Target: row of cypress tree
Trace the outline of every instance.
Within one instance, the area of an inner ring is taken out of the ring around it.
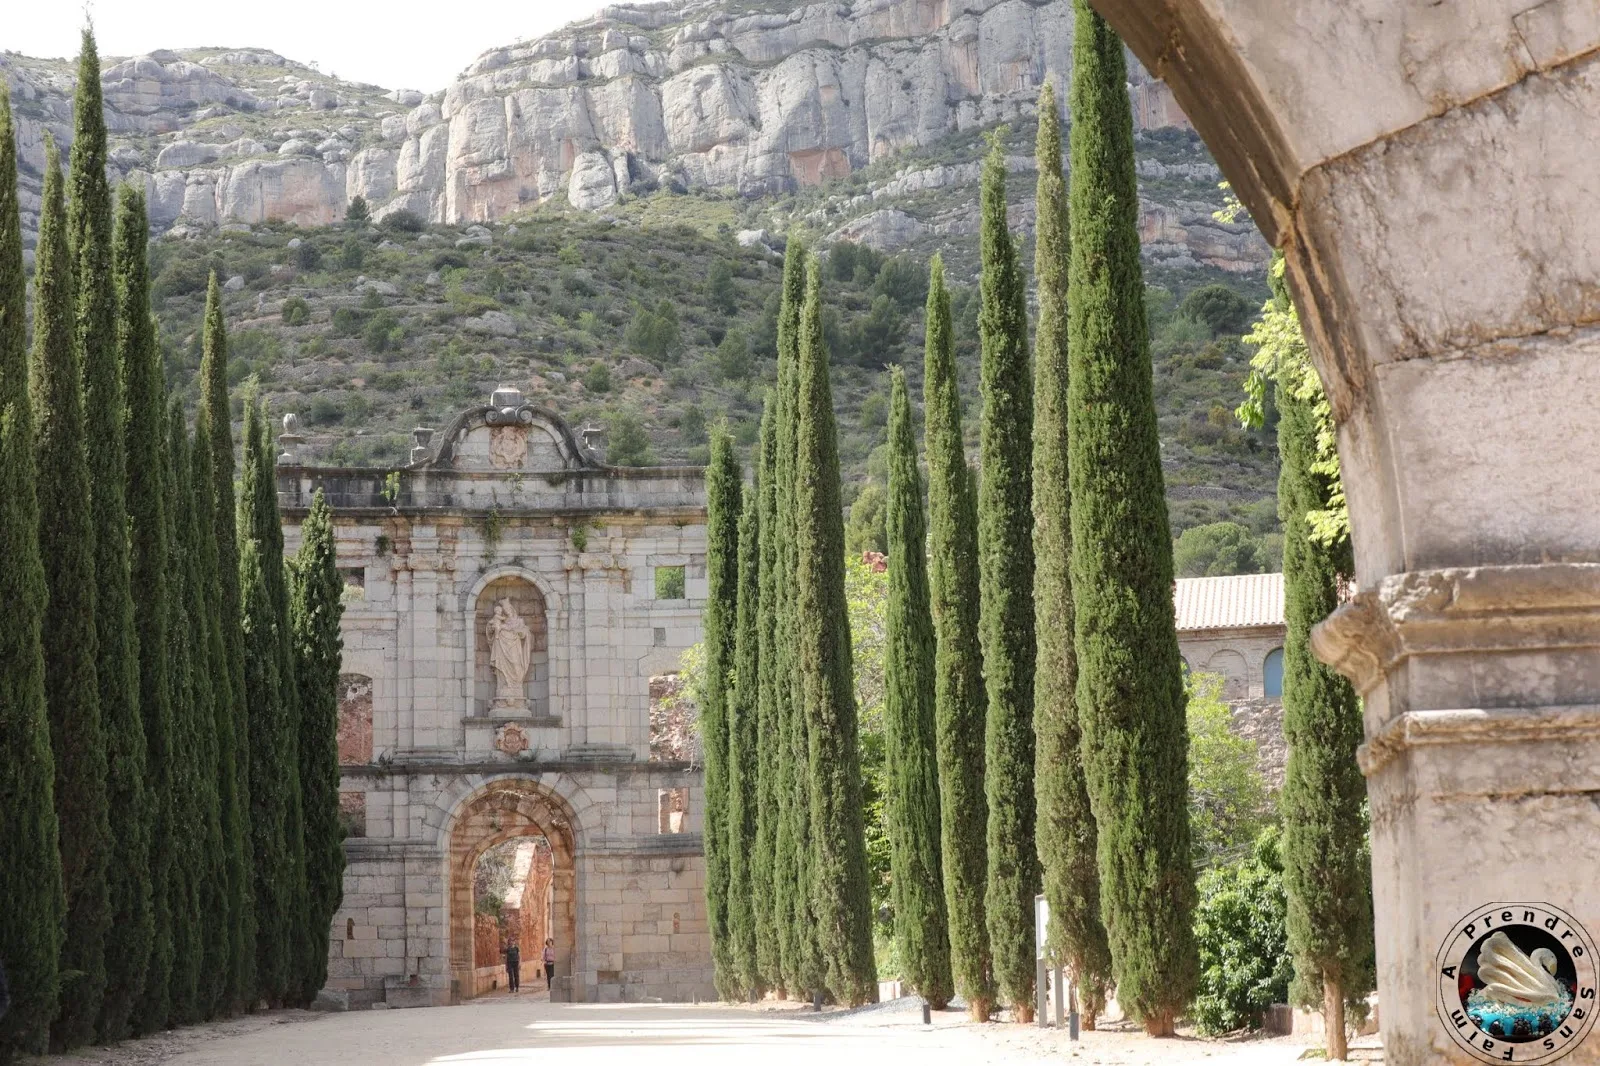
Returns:
[[[1166,1036],[1195,984],[1183,686],[1171,597],[1172,561],[1143,310],[1131,120],[1120,40],[1079,0],[1071,91],[1073,187],[1068,195],[1056,98],[1048,86],[1040,99],[1037,359],[1030,359],[1025,279],[1006,215],[1004,158],[997,139],[984,167],[981,207],[981,480],[966,464],[955,376],[949,295],[936,257],[928,294],[924,399],[929,522],[926,528],[910,403],[902,374],[891,375],[888,516],[891,579],[886,660],[887,804],[897,944],[906,979],[936,1007],[959,993],[979,1019],[1003,1002],[1020,1021],[1032,1018],[1034,988],[1033,897],[1042,887],[1051,905],[1051,944],[1074,974],[1091,1017],[1115,981],[1121,1004]],[[764,421],[755,490],[741,503],[739,465],[725,436],[714,442],[708,489],[710,521],[706,702],[708,898],[719,985],[726,997],[773,989],[801,994],[823,987],[849,1003],[869,998],[870,940],[852,920],[865,904],[849,641],[842,595],[838,484],[814,264],[791,244],[779,324],[779,380]]]
[[[330,510],[320,497],[305,524],[301,553],[286,563],[264,410],[246,402],[244,496],[236,501],[223,320],[215,277],[208,295],[200,403],[192,438],[177,397],[169,400],[150,298],[144,197],[125,185],[114,202],[106,176],[106,137],[95,43],[83,34],[70,167],[64,178],[55,144],[49,142],[34,278],[32,347],[29,353],[14,130],[9,99],[0,92],[0,559],[0,591],[8,608],[0,624],[0,947],[15,999],[0,1023],[0,1063],[19,1053],[110,1041],[273,1003],[308,1003],[325,980],[328,927],[339,900],[343,861],[337,817],[336,717],[340,595]]]

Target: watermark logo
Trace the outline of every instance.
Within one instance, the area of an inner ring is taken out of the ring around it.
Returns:
[[[1437,1013],[1446,1031],[1461,1048],[1484,1063],[1513,1063],[1535,1066],[1552,1063],[1580,1045],[1594,1023],[1600,1002],[1597,998],[1599,953],[1590,935],[1567,912],[1544,902],[1497,902],[1468,913],[1455,924],[1441,946],[1435,962],[1438,981]]]

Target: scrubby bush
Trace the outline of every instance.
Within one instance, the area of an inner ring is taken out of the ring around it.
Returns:
[[[409,210],[402,209],[389,214],[383,219],[381,224],[382,228],[399,233],[415,233],[422,232],[425,228],[426,224],[422,217]]]
[[[344,241],[341,251],[340,260],[341,268],[347,270],[358,270],[363,267],[365,256],[365,246],[358,238],[351,236]]]
[[[1239,854],[1275,817],[1274,799],[1259,769],[1256,742],[1234,734],[1231,728],[1231,709],[1223,699],[1223,679],[1220,675],[1196,673],[1187,678],[1188,697],[1186,714],[1189,739],[1189,806],[1192,844],[1198,862],[1213,862]]]
[[[1188,527],[1176,539],[1174,549],[1174,565],[1178,577],[1189,578],[1262,573],[1277,569],[1281,562],[1281,536],[1274,534],[1257,535],[1244,525],[1229,520]]]
[[[322,253],[319,245],[310,239],[302,239],[302,243],[294,250],[296,265],[303,271],[314,271],[320,266]]]
[[[612,380],[609,367],[605,362],[595,361],[585,373],[582,380],[585,389],[591,393],[602,394],[609,392],[612,387]]]
[[[607,419],[608,436],[607,461],[611,466],[649,466],[654,462],[650,440],[639,417],[629,412],[615,412]]]
[[[285,300],[281,312],[282,321],[288,326],[298,326],[307,323],[310,319],[310,311],[308,303],[304,298],[297,296],[292,296]]]
[[[1247,1027],[1260,1027],[1265,1010],[1274,1003],[1286,1001],[1293,970],[1286,929],[1287,904],[1278,849],[1278,831],[1274,826],[1260,833],[1251,855],[1205,872],[1198,881],[1199,902],[1195,912],[1195,937],[1199,950],[1201,971],[1198,991],[1191,1013],[1200,1032],[1213,1035]]]
[[[1242,296],[1226,285],[1210,284],[1190,292],[1179,306],[1180,314],[1207,327],[1213,335],[1241,333],[1249,322],[1256,308]]]

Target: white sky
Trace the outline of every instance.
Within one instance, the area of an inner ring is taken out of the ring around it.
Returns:
[[[268,0],[251,4],[235,0],[96,0],[89,6],[102,56],[129,56],[157,50],[215,46],[268,48],[301,63],[317,62],[320,70],[350,80],[430,92],[443,88],[483,50],[538,36],[597,11],[607,0],[337,0]],[[38,57],[75,56],[86,6],[75,0],[3,0],[4,16],[0,20],[0,48]]]

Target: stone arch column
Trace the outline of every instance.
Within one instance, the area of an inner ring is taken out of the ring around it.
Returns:
[[[1460,918],[1492,901],[1547,901],[1600,931],[1600,803],[1600,525],[1600,210],[1600,8],[1591,0],[1299,0],[1288,7],[1256,0],[1091,0],[1152,72],[1166,80],[1267,238],[1284,249],[1303,326],[1334,410],[1362,592],[1317,631],[1316,652],[1351,677],[1364,697],[1367,741],[1359,755],[1371,798],[1379,979],[1386,1058],[1395,1065],[1468,1060],[1436,1013],[1440,995],[1432,961]],[[1591,1040],[1568,1061],[1600,1063],[1600,1043]],[[1492,858],[1491,840],[1512,850]]]

